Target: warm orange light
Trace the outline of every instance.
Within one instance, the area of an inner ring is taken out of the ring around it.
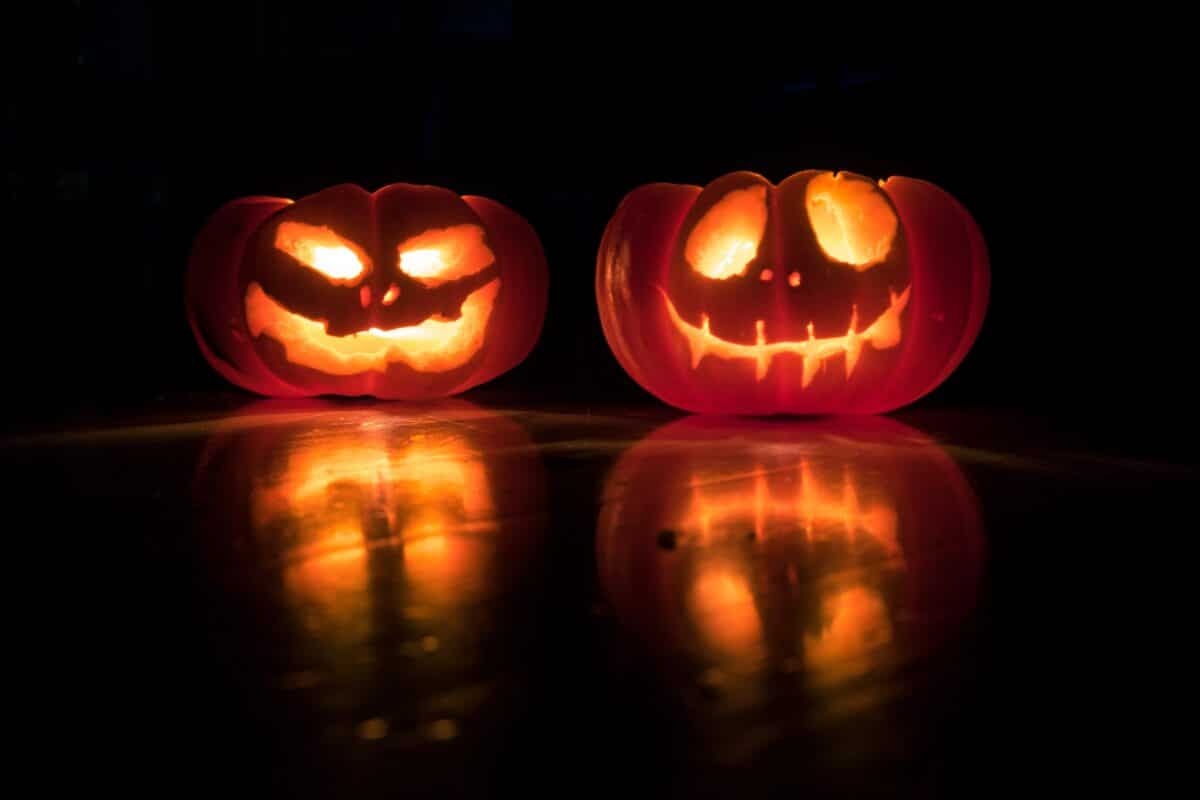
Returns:
[[[301,263],[336,283],[353,283],[363,274],[367,258],[361,249],[354,243],[343,238],[327,227],[294,222],[282,222],[276,230],[275,247],[291,256]]]
[[[376,328],[345,336],[332,336],[327,333],[325,324],[291,312],[268,295],[258,283],[250,283],[245,300],[248,327],[253,336],[267,335],[281,343],[290,362],[316,369],[331,375],[352,375],[372,370],[384,372],[390,363],[402,362],[421,372],[439,372],[454,369],[468,362],[481,347],[500,283],[498,277],[468,295],[462,304],[460,318],[451,320],[436,315],[414,326],[383,330]]]
[[[720,280],[745,274],[749,263],[756,257],[759,244],[763,236],[767,219],[766,188],[761,185],[731,191],[708,210],[692,231],[685,248],[685,259],[696,271],[707,277]]]
[[[895,510],[887,503],[873,503],[864,506],[860,499],[859,483],[848,469],[843,473],[840,491],[824,487],[815,479],[809,461],[802,459],[798,468],[798,491],[795,504],[796,517],[803,521],[805,534],[811,540],[818,536],[821,529],[830,524],[840,528],[847,539],[854,542],[861,532],[867,534],[889,559],[902,559],[902,552],[898,537],[898,518]]]
[[[291,597],[325,624],[362,627],[370,621],[364,610],[371,548],[400,546],[384,556],[400,561],[413,602],[438,607],[473,601],[486,589],[487,536],[495,531],[495,508],[482,456],[458,436],[414,437],[396,444],[370,429],[298,441],[289,452],[279,476],[259,486],[252,498],[252,516],[256,529],[282,528],[293,541],[285,577]]]
[[[804,636],[804,661],[809,667],[821,672],[827,677],[846,678],[865,671],[872,665],[872,655],[892,642],[893,632],[886,604],[877,592],[863,586],[853,586],[823,599],[821,606],[824,625],[818,634]]]
[[[423,279],[437,276],[447,268],[441,251],[436,249],[421,249],[400,253],[400,269],[414,278]]]
[[[369,599],[363,589],[368,580],[367,550],[362,546],[362,536],[357,532],[330,530],[321,545],[325,552],[291,562],[285,567],[282,577],[287,599],[304,627],[311,634],[340,641],[360,641],[368,637],[370,629]]]
[[[847,334],[838,337],[816,338],[810,322],[808,340],[768,343],[766,336],[764,320],[756,320],[757,340],[754,344],[740,344],[727,341],[711,333],[709,316],[702,315],[700,328],[688,323],[679,314],[667,293],[661,290],[668,314],[675,328],[687,341],[691,355],[691,365],[694,370],[703,358],[709,355],[725,359],[750,359],[756,363],[755,378],[760,381],[767,375],[773,358],[777,355],[793,353],[803,358],[802,387],[807,387],[825,361],[839,355],[845,355],[845,374],[848,379],[852,375],[864,345],[869,344],[876,350],[892,348],[900,342],[902,335],[900,316],[909,301],[910,290],[907,286],[899,295],[891,293],[889,307],[865,330],[857,331],[857,309],[851,310]]]
[[[812,179],[807,185],[805,202],[808,216],[820,247],[830,258],[862,271],[884,260],[890,251],[898,226],[898,218],[880,190],[873,183],[824,172]]]
[[[877,500],[867,503],[862,500],[859,482],[849,470],[843,473],[840,486],[823,485],[815,476],[808,460],[802,457],[794,467],[767,467],[759,463],[749,473],[701,472],[690,476],[690,501],[675,524],[678,529],[697,535],[700,545],[714,544],[726,535],[740,536],[752,530],[760,542],[775,535],[791,536],[800,531],[809,541],[827,537],[833,532],[854,542],[862,534],[868,535],[889,559],[901,559],[897,515],[892,507]]]
[[[466,224],[430,230],[405,241],[398,246],[399,270],[427,286],[433,286],[473,274],[494,263],[494,254],[484,241],[484,230],[476,225]]]
[[[837,588],[827,588],[822,581],[813,585],[820,599],[821,623],[817,632],[803,634],[803,662],[826,676],[841,677],[865,668],[877,649],[890,644],[892,631],[886,603],[874,588],[856,584],[845,589],[844,577],[906,567],[898,535],[898,516],[891,501],[879,493],[870,476],[858,474],[847,464],[835,478],[828,469],[818,471],[806,456],[793,463],[786,457],[757,459],[731,472],[728,464],[695,470],[688,481],[690,490],[669,525],[693,543],[687,551],[699,560],[688,581],[686,598],[689,616],[706,645],[723,659],[753,667],[764,657],[764,612],[755,599],[755,589],[767,595],[776,590],[755,580],[754,549],[770,548],[769,552],[789,552],[773,545],[807,542],[799,551],[816,560],[823,553],[849,553],[851,561],[819,564],[821,574],[838,577]],[[850,548],[826,546],[836,540]]]
[[[859,681],[865,673],[889,674],[945,643],[973,608],[984,549],[976,502],[955,463],[925,435],[884,418],[861,416],[802,421],[760,421],[714,416],[694,416],[662,427],[626,452],[611,471],[602,494],[596,553],[599,577],[621,624],[653,647],[653,654],[689,694],[697,678],[711,701],[742,712],[779,699],[781,687],[804,686],[803,702],[832,703],[820,713],[860,708],[879,699],[879,680]]]
[[[488,573],[486,569],[489,544],[481,538],[468,536],[427,535],[423,538],[407,542],[401,547],[406,577],[413,591],[413,601],[433,607],[446,607],[473,603],[486,594]]]
[[[757,656],[762,644],[762,624],[745,576],[739,574],[729,565],[718,560],[702,568],[692,586],[689,598],[691,613],[710,646],[727,656],[736,656],[740,660]]]

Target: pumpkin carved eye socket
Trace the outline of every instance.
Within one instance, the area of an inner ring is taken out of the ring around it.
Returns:
[[[398,246],[398,267],[400,271],[429,288],[476,273],[495,262],[494,254],[484,242],[484,231],[479,225],[465,224],[438,229],[433,229],[406,240]]]
[[[685,249],[685,258],[695,271],[709,278],[723,280],[745,274],[751,261],[755,258],[764,233],[767,217],[766,188],[761,185],[730,191],[707,211],[694,228],[688,238]]]
[[[864,180],[846,179],[825,173],[814,178],[808,183],[805,200],[807,213],[819,245],[826,255],[833,260],[850,266],[857,271],[864,271],[886,259],[891,248],[898,224],[897,216],[876,186]]]
[[[327,227],[294,222],[282,222],[276,232],[275,247],[335,283],[353,284],[364,273],[367,260],[361,249],[351,241],[344,239]]]

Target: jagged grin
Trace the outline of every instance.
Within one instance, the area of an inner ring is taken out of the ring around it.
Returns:
[[[687,340],[691,356],[691,365],[694,370],[704,357],[710,355],[725,359],[751,358],[756,364],[755,379],[759,382],[766,376],[774,356],[788,353],[801,356],[803,363],[802,386],[807,388],[826,359],[845,354],[846,379],[852,375],[864,345],[868,343],[875,349],[880,350],[897,346],[902,336],[900,317],[909,300],[911,287],[907,287],[898,295],[891,291],[889,307],[864,330],[857,330],[858,322],[857,307],[853,308],[847,333],[839,337],[815,338],[812,322],[808,326],[808,340],[767,342],[764,320],[756,320],[756,343],[741,344],[728,341],[711,333],[708,314],[702,314],[700,327],[688,323],[681,317],[665,290],[660,288],[669,315],[675,327]]]
[[[446,319],[435,316],[413,326],[384,330],[373,328],[345,336],[334,336],[327,333],[325,324],[291,312],[266,293],[258,283],[250,283],[245,302],[247,323],[252,336],[266,335],[283,345],[288,361],[335,375],[349,375],[371,370],[382,372],[393,362],[402,362],[421,372],[441,372],[457,368],[470,360],[481,347],[500,282],[497,277],[471,293],[462,303],[458,319]]]

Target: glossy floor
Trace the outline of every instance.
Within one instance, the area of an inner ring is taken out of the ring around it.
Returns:
[[[1195,478],[1186,468],[1062,449],[1021,422],[960,413],[782,422],[680,417],[658,408],[593,413],[482,407],[450,401],[425,407],[361,403],[254,403],[223,414],[166,411],[157,418],[13,438],[4,451],[29,481],[26,500],[82,572],[52,629],[72,632],[67,680],[89,709],[92,748],[136,754],[135,783],[289,795],[357,796],[637,789],[656,793],[958,794],[992,768],[1014,777],[1031,762],[1038,725],[1021,738],[1023,755],[1013,760],[1008,730],[1057,713],[1044,704],[1054,669],[1041,671],[1072,621],[1044,568],[1054,540],[1099,520],[1144,514],[1148,498]]]

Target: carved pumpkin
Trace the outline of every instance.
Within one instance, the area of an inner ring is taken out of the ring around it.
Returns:
[[[410,692],[424,696],[467,679],[491,659],[495,628],[525,617],[526,587],[544,526],[544,478],[541,460],[522,427],[507,417],[454,400],[401,414],[379,407],[349,408],[320,401],[270,400],[221,421],[200,456],[193,488],[199,537],[227,579],[229,595],[240,596],[238,617],[252,623],[248,636],[259,638],[285,662],[276,667],[287,681],[311,681],[335,713],[369,717],[383,714],[418,726],[422,709],[409,701],[388,710],[356,696],[377,676],[391,687],[398,672],[414,683]],[[394,686],[374,696],[394,697]]]
[[[652,183],[628,194],[609,223],[598,256],[596,291],[604,333],[620,364],[640,385],[667,403],[693,412],[751,414],[879,413],[913,402],[943,381],[964,357],[982,325],[990,277],[983,240],[973,220],[951,196],[929,183],[897,176],[877,184],[857,175],[811,170],[794,174],[776,187],[757,174],[742,171],[724,176],[704,187]]]
[[[413,399],[452,395],[496,377],[524,360],[540,331],[546,308],[547,271],[540,245],[532,228],[515,213],[487,198],[458,195],[437,187],[394,184],[372,193],[346,183],[296,201],[252,196],[223,206],[202,229],[193,247],[186,283],[188,318],[204,356],[225,378],[248,390],[270,396],[355,395]]]
[[[730,680],[729,692],[753,698],[767,676],[789,672],[803,685],[824,690],[874,668],[900,666],[946,640],[974,607],[985,547],[977,501],[955,463],[927,436],[886,418],[848,417],[810,422],[776,422],[696,417],[673,422],[648,436],[623,455],[606,481],[596,547],[601,581],[623,624],[667,658],[701,674],[713,668]]]

